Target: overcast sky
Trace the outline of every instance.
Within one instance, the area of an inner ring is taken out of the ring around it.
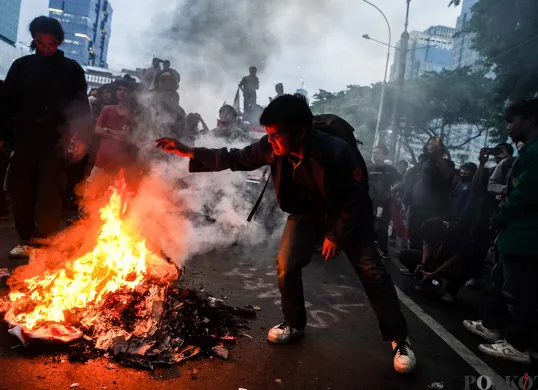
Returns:
[[[267,0],[263,4],[277,3],[271,19],[263,19],[278,44],[270,49],[266,66],[260,67],[259,77],[261,84],[258,101],[266,104],[268,95],[274,95],[273,86],[278,82],[283,82],[288,93],[301,86],[299,81],[303,78],[311,95],[319,89],[334,91],[342,90],[349,84],[367,85],[383,78],[386,50],[384,46],[361,38],[364,33],[382,41],[388,41],[388,32],[384,19],[373,7],[359,0],[312,0],[304,2],[293,1]],[[186,0],[167,1],[157,0],[109,0],[114,10],[111,39],[108,57],[109,66],[114,69],[144,67],[149,66],[153,53],[162,58],[170,58],[175,68],[184,76],[189,53],[178,52],[172,44],[176,38],[165,32],[172,23],[172,16]],[[409,30],[424,30],[432,25],[442,25],[454,27],[461,8],[447,8],[449,0],[411,0]],[[370,0],[385,12],[392,28],[393,43],[397,40],[403,29],[405,14],[405,0]],[[29,44],[30,38],[26,27],[34,16],[48,13],[48,0],[22,0],[22,6],[19,39]],[[212,94],[224,95],[210,98],[231,101],[239,79],[214,87]],[[216,53],[219,47],[204,46],[204,59],[209,58],[211,62],[208,66],[200,59],[198,67],[213,66],[226,54]],[[235,65],[240,69],[227,69],[230,79],[248,74],[248,66],[259,64],[242,63]],[[228,23],[249,23],[242,16]],[[182,80],[187,88],[189,81],[185,75]],[[157,38],[164,33],[167,43]],[[299,3],[308,5],[298,7]]]

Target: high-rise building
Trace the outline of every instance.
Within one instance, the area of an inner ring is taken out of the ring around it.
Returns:
[[[407,61],[406,66],[405,79],[417,78],[426,72],[430,71],[439,72],[450,67],[451,63],[451,55],[453,43],[452,38],[454,32],[454,28],[443,26],[432,26],[423,32],[413,31],[410,33],[410,37],[408,45]],[[390,81],[396,80],[397,69],[400,59],[401,51],[396,49],[392,67]],[[401,43],[399,40],[395,47],[400,48]]]
[[[451,65],[451,69],[455,69],[467,66],[469,66],[474,70],[478,70],[481,65],[480,56],[472,47],[473,43],[472,41],[473,37],[471,33],[468,32],[466,28],[472,16],[472,7],[480,0],[463,0],[461,15],[457,19],[456,28],[454,36],[454,44]]]
[[[107,57],[108,49],[111,32],[111,26],[113,10],[108,0],[49,0],[49,15],[54,18],[60,20],[65,32],[65,41],[61,48],[67,57],[75,60],[82,65],[104,68],[108,68]]]
[[[1,0],[0,3],[0,79],[4,79],[15,57],[19,22],[21,7],[21,0]]]

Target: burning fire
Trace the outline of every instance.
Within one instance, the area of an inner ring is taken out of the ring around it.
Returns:
[[[21,327],[24,332],[38,331],[41,327],[57,324],[70,324],[66,314],[84,312],[104,300],[109,294],[119,290],[132,291],[147,277],[147,267],[151,264],[163,264],[164,260],[148,249],[145,241],[123,218],[127,208],[125,200],[125,185],[113,187],[108,204],[100,209],[102,225],[99,231],[96,244],[92,251],[74,260],[67,262],[63,268],[53,273],[47,271],[42,275],[25,280],[21,289],[10,294],[12,308],[6,316],[6,320]]]

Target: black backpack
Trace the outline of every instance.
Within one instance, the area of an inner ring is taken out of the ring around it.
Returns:
[[[360,161],[362,157],[358,148],[358,144],[363,144],[355,138],[354,129],[349,123],[337,115],[331,114],[314,115],[314,120],[313,127],[317,130],[341,139],[349,145]]]
[[[353,151],[358,161],[362,161],[362,156],[358,148],[358,144],[363,144],[354,137],[354,128],[346,121],[337,115],[331,114],[314,115],[313,128],[317,130],[341,139],[349,145]],[[260,205],[268,184],[271,179],[271,175],[270,174],[261,193],[249,215],[247,221],[251,221]]]

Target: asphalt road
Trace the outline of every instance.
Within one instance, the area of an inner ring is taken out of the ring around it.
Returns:
[[[480,376],[439,334],[450,333],[471,351],[486,365],[502,376],[524,376],[527,367],[489,359],[475,349],[480,340],[464,330],[461,323],[464,318],[478,318],[486,297],[484,293],[464,289],[461,294],[461,301],[451,305],[423,296],[414,290],[412,280],[399,274],[397,265],[392,262],[388,266],[399,289],[443,328],[434,330],[402,303],[418,361],[418,370],[407,377],[393,371],[390,345],[382,341],[375,316],[360,284],[346,258],[342,256],[327,263],[317,254],[304,272],[305,293],[310,323],[304,338],[290,345],[272,345],[265,340],[267,329],[281,321],[279,297],[274,268],[278,242],[274,240],[258,248],[235,247],[225,251],[214,252],[192,259],[187,265],[184,283],[211,292],[216,297],[226,297],[226,302],[235,305],[251,304],[262,307],[256,320],[250,322],[252,339],[241,337],[239,345],[232,349],[228,361],[201,359],[193,360],[172,369],[162,369],[152,372],[121,367],[107,368],[108,360],[100,359],[84,363],[55,362],[50,356],[31,356],[8,334],[5,326],[0,327],[0,389],[69,389],[74,382],[79,384],[78,389],[248,389],[322,389],[331,390],[364,389],[369,390],[476,389],[475,385],[467,386],[471,378]],[[0,267],[14,267],[17,263],[7,259],[7,253],[17,240],[11,223],[0,223]]]

